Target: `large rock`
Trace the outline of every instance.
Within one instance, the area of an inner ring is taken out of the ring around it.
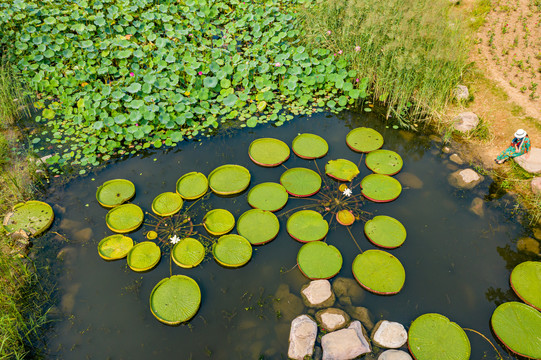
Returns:
[[[391,322],[386,320],[382,320],[377,323],[372,332],[372,339],[374,343],[380,347],[394,349],[402,347],[407,341],[408,336],[406,331],[403,325],[397,322]]]
[[[406,352],[399,350],[387,350],[380,354],[380,355],[377,360],[413,360],[411,356]]]
[[[351,316],[351,318],[358,320],[370,331],[374,326],[373,320],[373,316],[367,308],[363,307],[348,306],[346,309],[347,313]]]
[[[540,244],[539,241],[529,237],[523,237],[517,241],[517,250],[524,253],[541,254]]]
[[[332,283],[332,289],[335,295],[338,299],[341,304],[346,305],[350,305],[353,303],[359,303],[363,300],[364,296],[364,290],[360,286],[357,281],[351,278],[337,277]]]
[[[455,89],[453,90],[453,94],[456,100],[460,102],[461,101],[465,101],[469,99],[469,92],[468,88],[464,85],[457,85]],[[448,0],[453,4],[457,4],[461,1],[459,0]]]
[[[476,128],[479,123],[479,117],[475,113],[471,112],[465,112],[457,115],[453,120],[453,126],[455,130],[466,133]]]
[[[541,195],[541,177],[536,177],[531,180],[531,188],[532,192],[536,195]]]
[[[484,180],[484,177],[476,172],[472,169],[464,169],[462,170],[458,170],[450,174],[448,178],[449,183],[453,186],[458,188],[471,189],[477,185]]]
[[[465,162],[460,158],[460,156],[456,154],[453,154],[449,157],[450,161],[451,161],[455,163],[456,164],[461,165]]]
[[[519,165],[526,171],[530,173],[537,174],[541,174],[541,148],[532,147],[530,153],[522,155],[514,158],[515,162]]]
[[[317,324],[313,319],[306,315],[300,315],[292,321],[291,326],[289,340],[288,356],[290,359],[303,360],[306,356],[311,357],[313,353],[315,342],[317,335]]]
[[[333,308],[328,308],[318,311],[316,314],[316,320],[321,326],[324,331],[329,332],[335,331],[342,328],[346,326],[350,319],[349,315],[341,309]]]
[[[276,301],[273,301],[273,307],[276,314],[284,321],[290,321],[303,312],[304,306],[301,298],[291,293],[290,293],[288,284],[281,284],[276,291],[275,296]]]
[[[347,360],[354,359],[364,354],[371,352],[370,346],[367,341],[362,332],[362,326],[359,321],[355,321],[347,329],[343,329],[333,332],[327,334],[322,337],[321,342],[323,350],[323,360]]]
[[[404,173],[399,173],[396,177],[404,187],[408,187],[414,189],[421,189],[423,186],[423,181],[418,177],[415,174],[406,172]]]
[[[312,280],[309,284],[304,286],[301,290],[301,294],[304,302],[306,306],[314,308],[324,308],[329,307],[333,305],[335,301],[335,296],[331,288],[331,283],[327,280]]]

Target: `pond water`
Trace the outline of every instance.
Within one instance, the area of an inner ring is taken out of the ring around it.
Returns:
[[[509,286],[509,275],[514,265],[529,258],[516,252],[516,240],[528,232],[505,207],[513,201],[505,197],[488,202],[491,179],[487,179],[473,190],[458,190],[449,185],[447,177],[453,170],[447,154],[440,152],[441,145],[426,136],[388,128],[376,115],[345,112],[339,115],[321,114],[311,117],[299,117],[281,127],[261,125],[254,129],[227,130],[201,142],[186,142],[174,149],[152,151],[122,161],[53,189],[45,201],[54,204],[57,217],[49,233],[35,241],[34,252],[59,270],[59,316],[48,335],[47,358],[54,359],[237,359],[286,359],[290,319],[278,315],[273,306],[276,301],[275,292],[281,284],[287,284],[292,294],[299,295],[301,286],[309,282],[295,266],[297,253],[302,244],[292,239],[285,230],[286,216],[280,216],[281,229],[277,238],[267,245],[255,247],[252,260],[240,269],[225,269],[210,257],[195,269],[182,269],[173,264],[171,273],[188,275],[198,282],[202,293],[201,308],[187,325],[172,327],[158,322],[149,310],[149,295],[155,285],[170,274],[169,258],[164,256],[156,268],[146,273],[135,273],[128,268],[125,260],[106,262],[97,255],[97,243],[112,232],[105,225],[106,210],[95,201],[96,188],[107,180],[122,178],[131,180],[136,186],[136,197],[131,201],[150,213],[153,198],[162,192],[175,191],[176,180],[185,173],[197,171],[207,174],[220,165],[232,163],[244,166],[252,173],[251,186],[268,181],[278,182],[285,167],[261,168],[248,159],[248,146],[255,139],[263,137],[278,138],[289,144],[298,133],[315,133],[326,139],[330,149],[328,155],[317,161],[321,170],[328,160],[342,158],[358,163],[360,155],[350,150],[345,143],[346,134],[352,129],[361,126],[373,127],[385,137],[384,148],[398,152],[405,162],[402,172],[415,175],[423,183],[406,186],[398,199],[390,203],[364,202],[362,209],[374,215],[389,215],[401,221],[409,232],[403,247],[389,251],[401,261],[406,271],[406,283],[399,295],[379,296],[365,291],[363,300],[352,305],[368,307],[376,320],[383,319],[401,322],[407,327],[419,315],[431,312],[443,314],[463,327],[480,331],[495,343],[489,324],[492,312],[501,301],[516,300]],[[351,265],[359,250],[345,228],[334,221],[326,240],[341,251],[344,260],[342,269],[338,276],[352,278]],[[227,198],[212,195],[204,202],[194,223],[199,223],[208,208],[226,208],[237,217],[250,208],[245,193]],[[468,332],[472,347],[472,359],[496,358],[494,350],[478,335]],[[362,250],[376,248],[364,237],[362,221],[350,228]],[[314,162],[301,159],[293,154],[285,164],[289,168],[302,166],[315,169]],[[469,210],[474,197],[486,199],[482,218]],[[310,202],[308,200],[290,199],[284,211]],[[130,235],[136,242],[144,241],[144,226]],[[363,162],[358,180],[370,173]]]

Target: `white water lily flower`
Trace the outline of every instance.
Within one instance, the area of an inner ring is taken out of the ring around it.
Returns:
[[[170,238],[170,242],[173,244],[175,244],[179,242],[180,240],[180,238],[176,235],[174,235],[174,236]]]
[[[343,195],[348,196],[348,197],[352,195],[352,190],[346,187],[347,188],[343,191]]]

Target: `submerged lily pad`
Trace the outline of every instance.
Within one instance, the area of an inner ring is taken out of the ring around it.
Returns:
[[[351,211],[347,210],[343,209],[345,210],[341,210],[336,213],[336,218],[338,222],[342,225],[347,226],[352,225],[355,221],[355,217]]]
[[[144,241],[133,246],[127,255],[127,263],[130,268],[134,271],[139,272],[147,271],[151,269],[157,265],[161,257],[161,251],[159,247],[153,242],[149,241]]]
[[[308,133],[298,135],[293,141],[292,144],[292,149],[295,154],[301,158],[306,159],[313,159],[320,158],[326,155],[329,149],[328,144],[323,138],[317,135]]]
[[[506,302],[497,307],[491,318],[491,324],[495,334],[501,342],[516,354],[533,359],[541,359],[541,313],[530,306],[519,302]]]
[[[46,203],[39,201],[35,201],[31,200],[24,203],[20,203],[14,206],[13,211],[6,216],[3,223],[4,230],[8,233],[12,233],[21,230],[34,236],[36,236],[42,233],[50,227],[54,219],[54,213],[52,207]]]
[[[280,226],[278,219],[272,212],[258,209],[253,209],[247,211],[240,216],[237,222],[237,230],[238,234],[244,237],[253,245],[261,245],[271,241],[277,236]]]
[[[129,237],[125,236],[121,234],[115,234],[102,239],[98,245],[98,250],[99,256],[106,260],[115,260],[120,259],[126,257],[128,253],[134,245],[133,240]]]
[[[382,135],[374,129],[364,127],[360,127],[350,131],[346,137],[346,142],[349,147],[353,150],[359,152],[367,153],[378,149],[382,147],[384,141]]]
[[[249,151],[249,158],[255,163],[261,166],[268,167],[272,167],[280,165],[288,159],[290,155],[290,150],[286,143],[280,140],[272,138],[261,138],[255,140],[250,144]]]
[[[359,174],[359,170],[357,166],[352,162],[348,160],[344,159],[339,159],[335,160],[331,160],[326,164],[325,169],[326,174],[331,177],[340,181],[350,181]]]
[[[434,313],[429,313],[420,316],[413,321],[408,332],[408,346],[411,353],[416,360],[433,360],[437,359],[456,360],[467,360],[470,358],[471,348],[469,340],[463,329],[458,325],[442,315]]]
[[[407,235],[406,230],[400,222],[392,217],[379,215],[365,223],[364,231],[367,237],[371,242],[380,247],[392,249],[401,246],[405,240]]]
[[[222,209],[215,209],[208,212],[205,216],[203,220],[203,224],[206,230],[211,234],[216,236],[226,234],[234,228],[235,224],[235,219],[233,215],[228,210]]]
[[[361,254],[357,255],[353,262],[352,269],[354,276],[361,286],[370,291],[378,294],[389,295],[398,293],[403,287],[405,280],[405,272],[404,268],[399,260],[391,254],[380,250],[367,250]]]
[[[131,181],[123,179],[116,179],[107,181],[98,188],[96,194],[96,198],[100,205],[109,208],[119,205],[127,201],[132,198],[135,194],[135,186]]]
[[[525,302],[538,310],[541,310],[541,262],[537,261],[526,261],[516,266],[511,273],[510,280],[511,285],[516,294]]]
[[[159,195],[153,200],[152,205],[152,211],[156,214],[160,216],[170,216],[176,213],[181,209],[183,204],[183,200],[181,196],[177,193],[170,192],[166,192]]]
[[[230,267],[239,267],[244,265],[251,259],[252,253],[252,246],[248,240],[240,235],[232,234],[221,236],[213,246],[213,254],[216,261],[223,266]]]
[[[361,180],[361,192],[364,197],[375,202],[387,202],[395,200],[400,194],[402,190],[402,187],[399,181],[392,177],[387,175],[375,174],[370,174]]]
[[[249,185],[251,177],[250,172],[245,168],[239,165],[223,165],[212,171],[209,176],[209,185],[212,191],[220,195],[231,195],[239,193],[245,190]]]
[[[143,223],[144,216],[143,212],[139,206],[132,204],[123,204],[125,205],[120,205],[110,210],[106,216],[106,223],[109,228],[113,231],[119,233],[127,233],[133,231],[139,227]]]
[[[386,150],[377,150],[369,153],[366,157],[366,166],[375,173],[380,174],[389,175],[393,175],[397,173],[401,170],[403,165],[403,161],[400,155],[394,151]]]
[[[184,175],[177,181],[176,186],[176,190],[184,199],[189,200],[194,200],[199,198],[207,192],[209,183],[207,177],[203,174],[199,172],[191,172]]]
[[[308,242],[321,240],[327,235],[329,228],[328,222],[323,217],[320,213],[312,210],[301,210],[293,214],[288,218],[286,227],[288,232],[294,239],[304,243]]]
[[[319,279],[328,279],[338,274],[342,266],[343,260],[340,251],[335,247],[320,241],[315,241],[304,244],[300,249],[297,256],[297,261],[300,271],[308,278],[312,280]]]
[[[306,168],[302,168],[292,168],[285,171],[280,178],[280,182],[285,188],[288,193],[297,197],[308,197],[317,193],[321,187],[321,177],[314,171]]]
[[[196,314],[200,306],[201,300],[201,294],[200,289],[196,281],[187,276],[181,275],[173,275],[172,277],[163,279],[153,288],[150,297],[150,308],[153,315],[161,322],[170,325],[176,325],[189,320]]]
[[[183,268],[192,268],[196,266],[201,263],[205,256],[205,249],[203,245],[198,240],[191,238],[184,238],[179,241],[172,249],[171,256],[174,262],[179,266]]]
[[[247,201],[252,207],[263,210],[267,210],[273,212],[282,209],[288,201],[288,194],[285,188],[279,184],[270,182],[266,182],[257,185],[250,190],[247,197]]]

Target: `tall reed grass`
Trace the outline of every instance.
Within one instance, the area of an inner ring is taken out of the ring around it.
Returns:
[[[14,69],[8,61],[3,56],[0,60],[0,128],[5,128],[9,125],[12,125],[19,117],[25,113],[28,113],[27,100],[23,83],[19,77],[14,71]]]

